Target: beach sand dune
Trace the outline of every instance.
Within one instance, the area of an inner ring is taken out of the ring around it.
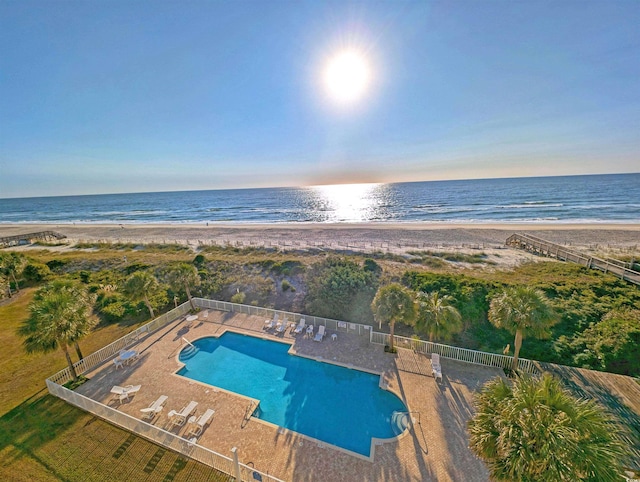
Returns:
[[[144,244],[155,243],[177,243],[189,245],[195,249],[202,246],[217,245],[268,247],[284,249],[320,249],[365,252],[381,251],[401,254],[410,251],[430,250],[449,251],[483,251],[500,259],[499,264],[513,265],[532,258],[529,254],[504,249],[506,240],[512,233],[525,233],[593,255],[617,256],[640,253],[640,224],[450,224],[409,223],[309,224],[167,224],[0,224],[0,237],[49,230],[53,230],[67,236],[69,243],[86,242],[102,242]],[[506,257],[506,251],[514,253]]]

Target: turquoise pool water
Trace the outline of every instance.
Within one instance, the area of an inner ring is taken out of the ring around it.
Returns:
[[[287,354],[290,345],[233,333],[226,333],[219,338],[204,338],[193,342],[199,351],[189,359],[181,352],[180,359],[186,366],[177,373],[183,376],[260,400],[259,409],[253,415],[277,425],[369,457],[372,437],[387,438],[395,436],[392,420],[394,412],[407,412],[404,403],[395,395],[378,387],[379,376]]]

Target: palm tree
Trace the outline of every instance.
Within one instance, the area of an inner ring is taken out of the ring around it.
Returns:
[[[16,292],[19,292],[19,286],[16,273],[22,271],[22,270],[26,264],[25,258],[20,254],[12,252],[8,252],[4,253],[0,253],[0,271],[8,277],[12,277],[16,288]],[[8,284],[8,292],[10,299],[12,295],[10,282]]]
[[[547,374],[541,378],[517,377],[511,386],[501,377],[488,382],[476,397],[476,414],[468,423],[471,449],[488,464],[492,480],[505,481],[539,482],[569,480],[602,481],[623,481],[619,468],[621,462],[627,455],[624,446],[616,436],[618,429],[610,417],[593,402],[574,398],[570,393],[563,389],[558,380]]]
[[[550,334],[550,328],[560,320],[549,304],[548,300],[542,291],[528,286],[508,287],[491,300],[488,315],[489,321],[498,328],[507,329],[511,334],[515,334],[513,363],[511,368],[515,371],[518,365],[518,358],[523,339],[528,336],[539,338],[548,338]]]
[[[390,327],[390,351],[394,353],[394,328],[397,320],[406,324],[410,324],[414,321],[415,313],[414,300],[408,289],[397,283],[391,283],[380,288],[373,299],[371,306],[375,318],[379,323],[381,328],[382,322],[388,323]]]
[[[425,293],[421,292],[417,295],[418,303],[418,313],[416,321],[416,328],[427,333],[431,342],[434,338],[444,341],[449,341],[453,335],[460,332],[463,326],[462,322],[462,318],[458,310],[451,304],[452,298],[447,295],[440,296],[438,292]]]
[[[75,344],[80,358],[82,358],[77,342],[82,338],[87,335],[95,323],[89,316],[89,310],[93,300],[84,286],[74,281],[64,280],[55,280],[38,290],[29,306],[30,317],[22,323],[17,333],[25,338],[23,343],[28,353],[37,352],[46,353],[60,348],[65,355],[72,378],[77,381],[77,376],[68,350],[70,345]]]
[[[181,263],[171,268],[168,273],[169,284],[177,291],[184,288],[192,309],[196,309],[191,296],[190,287],[200,285],[200,278],[196,269],[195,266],[185,263]]]
[[[125,281],[124,288],[125,294],[134,302],[143,301],[150,312],[151,319],[155,318],[153,307],[149,299],[149,297],[154,295],[158,290],[160,286],[157,279],[149,271],[136,271]]]

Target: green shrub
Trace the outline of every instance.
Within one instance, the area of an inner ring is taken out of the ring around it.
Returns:
[[[100,314],[104,317],[106,321],[110,322],[114,322],[122,320],[125,315],[127,311],[125,305],[121,302],[114,302],[100,309]]]
[[[238,292],[231,297],[231,301],[232,303],[243,304],[245,300],[246,296],[247,295],[243,292]]]
[[[29,262],[25,267],[23,271],[23,277],[28,281],[39,283],[47,280],[53,275],[48,265],[40,263],[34,262]]]
[[[363,266],[350,259],[330,257],[312,266],[308,273],[307,280],[308,289],[306,301],[307,311],[318,316],[356,322],[370,323],[373,316],[371,310],[371,303],[379,286],[379,279],[373,272],[365,270]]]
[[[282,280],[281,285],[282,292],[290,290],[293,292],[295,292],[296,291],[294,285],[293,287],[289,281],[285,279],[286,280]]]
[[[54,259],[49,261],[46,264],[51,271],[55,272],[60,273],[62,268],[68,263],[64,260]]]

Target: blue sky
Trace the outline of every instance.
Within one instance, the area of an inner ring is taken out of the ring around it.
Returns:
[[[441,1],[437,2],[251,1],[1,1],[0,10],[0,197],[302,185],[350,182],[382,182],[578,174],[640,171],[640,2],[633,0],[607,1]],[[370,87],[359,102],[341,106],[328,98],[322,80],[326,61],[346,47],[360,51],[371,67]]]

